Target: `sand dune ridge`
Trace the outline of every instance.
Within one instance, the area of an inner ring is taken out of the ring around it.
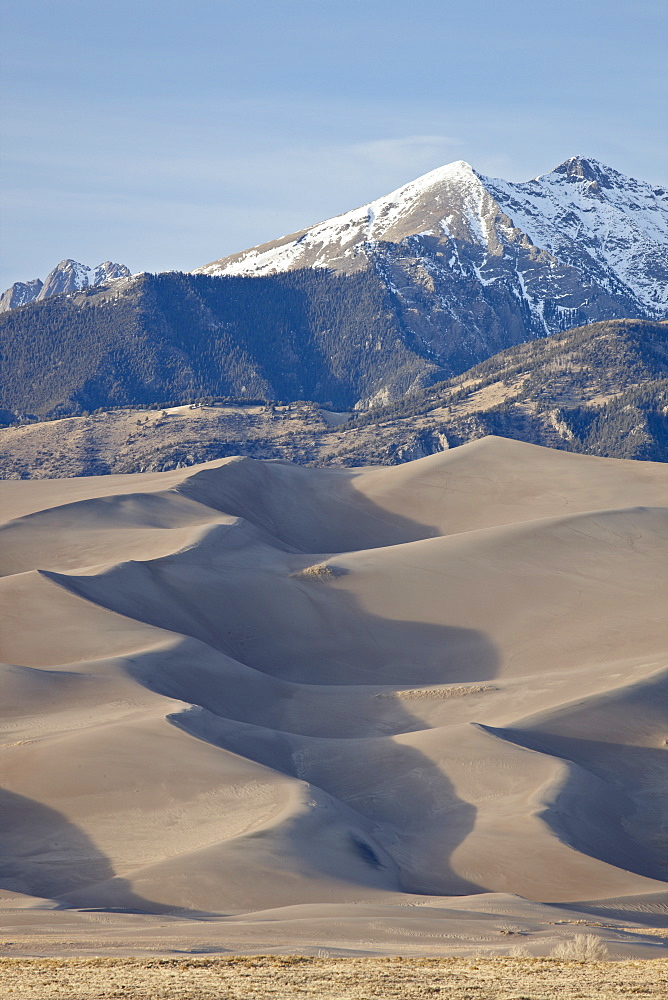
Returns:
[[[403,900],[506,893],[550,903],[635,896],[654,900],[664,881],[665,779],[665,554],[668,537],[667,472],[663,467],[556,453],[516,442],[488,439],[395,469],[318,470],[247,459],[209,463],[206,467],[126,480],[52,483],[51,496],[5,483],[11,517],[1,527],[0,587],[6,623],[0,672],[4,705],[1,850],[7,861],[0,886],[12,898],[54,899],[58,905],[223,916],[304,904],[395,905]]]

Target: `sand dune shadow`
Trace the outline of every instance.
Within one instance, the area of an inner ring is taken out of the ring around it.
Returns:
[[[135,894],[127,881],[117,876],[110,860],[84,831],[60,812],[34,800],[4,789],[0,789],[0,889],[58,902],[64,907],[81,905],[134,913],[188,912],[180,908],[170,907],[147,900]],[[205,915],[194,910],[190,916]],[[82,895],[82,902],[77,902],[76,895]]]

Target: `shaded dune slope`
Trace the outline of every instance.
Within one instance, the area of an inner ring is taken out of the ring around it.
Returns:
[[[652,894],[663,888],[665,843],[665,605],[668,469],[659,465],[590,458],[492,438],[406,465],[368,470],[312,470],[281,463],[231,459],[179,472],[38,484],[0,483],[9,518],[0,528],[0,593],[4,622],[0,675],[3,708],[0,891],[72,906],[221,914],[313,903],[398,903],[415,895],[444,896],[506,891],[546,902]]]

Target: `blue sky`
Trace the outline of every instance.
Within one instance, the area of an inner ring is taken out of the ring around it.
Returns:
[[[14,281],[40,277],[65,256],[93,265],[110,258],[138,270],[190,269],[221,256],[295,230],[368,201],[443,163],[462,158],[484,173],[520,181],[544,172],[576,153],[590,155],[636,177],[664,184],[668,178],[666,139],[666,4],[652,0],[491,0],[400,2],[393,0],[161,0],[5,0],[0,29],[3,69],[2,260],[0,290]]]

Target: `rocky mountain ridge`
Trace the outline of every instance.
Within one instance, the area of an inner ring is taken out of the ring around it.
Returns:
[[[96,287],[121,278],[130,277],[132,273],[127,266],[109,261],[104,262],[92,268],[71,259],[65,259],[49,272],[44,282],[37,278],[27,282],[16,282],[0,296],[0,313],[37,301],[41,301],[59,294],[76,292],[91,287]]]
[[[108,263],[92,270],[65,260],[39,289],[35,282],[16,290],[15,298],[35,300],[0,316],[0,407],[16,418],[65,416],[104,407],[144,405],[211,395],[293,401],[307,398],[327,408],[362,410],[392,404],[437,382],[461,374],[501,351],[575,327],[615,319],[662,320],[668,285],[668,199],[664,189],[631,179],[591,159],[573,157],[549,173],[522,185],[490,180],[462,161],[444,166],[359,209],[307,230],[199,268],[197,273],[127,274],[127,268]]]
[[[213,275],[265,275],[303,268],[327,268],[343,274],[373,268],[393,296],[406,331],[418,350],[446,367],[463,369],[504,347],[592,321],[624,317],[662,319],[668,314],[668,192],[628,177],[591,159],[572,157],[549,173],[521,185],[487,178],[462,160],[441,167],[371,203],[303,231],[205,265],[195,272]]]
[[[497,201],[536,245],[544,247],[559,260],[593,276],[597,284],[614,296],[626,296],[635,301],[639,310],[646,310],[648,318],[664,318],[668,307],[668,192],[663,188],[630,178],[592,159],[573,157],[550,172],[526,183],[514,184],[487,178],[485,183]]]

